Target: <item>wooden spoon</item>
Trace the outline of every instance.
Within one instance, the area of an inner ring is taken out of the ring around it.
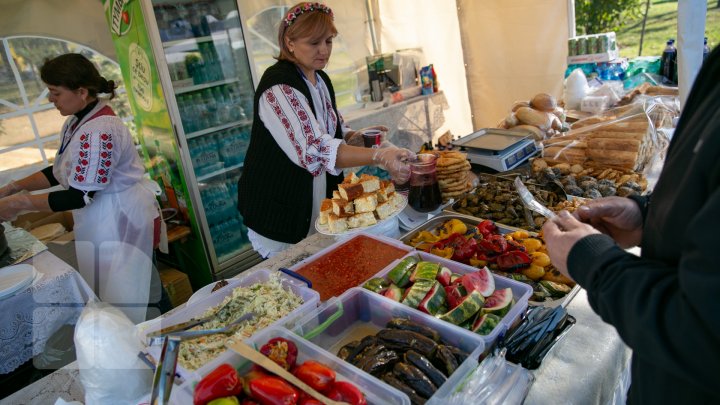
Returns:
[[[331,400],[302,381],[273,361],[241,341],[226,343],[226,346],[237,353],[241,356],[277,375],[305,392],[314,398],[327,405],[348,405],[348,403]]]

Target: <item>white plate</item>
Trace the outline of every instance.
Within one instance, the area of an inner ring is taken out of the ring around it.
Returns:
[[[389,216],[384,219],[379,221],[375,224],[366,227],[352,228],[344,232],[338,233],[332,233],[329,228],[328,224],[321,225],[318,218],[315,223],[315,227],[318,232],[325,235],[335,236],[340,235],[351,235],[363,231],[368,231],[376,227],[378,227],[388,222],[398,215],[408,205],[407,197],[402,194],[398,193],[399,196],[402,197],[402,202]]]
[[[18,264],[0,269],[0,299],[9,296],[31,284],[36,274],[36,269],[32,266],[28,264]]]
[[[192,305],[193,303],[203,299],[212,293],[213,288],[219,280],[207,285],[196,291],[188,300],[186,305]],[[216,291],[222,291],[229,285],[226,285]]]

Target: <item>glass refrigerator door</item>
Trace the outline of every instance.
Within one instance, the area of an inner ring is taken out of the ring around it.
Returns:
[[[152,5],[172,87],[168,94],[173,94],[180,117],[175,117],[174,123],[183,125],[177,132],[187,145],[186,163],[191,165],[196,179],[198,192],[205,221],[200,221],[206,229],[206,243],[214,253],[213,267],[217,273],[231,259],[248,250],[247,230],[237,210],[237,186],[250,136],[253,93],[252,79],[241,25],[235,0],[183,1],[153,1]]]

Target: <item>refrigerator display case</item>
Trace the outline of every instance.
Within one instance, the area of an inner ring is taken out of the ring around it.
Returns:
[[[195,257],[190,266],[202,266],[197,257],[201,253],[212,279],[227,278],[259,262],[260,258],[252,249],[247,237],[247,230],[237,209],[237,184],[249,142],[252,117],[253,77],[237,3],[233,0],[174,1],[141,0],[137,1],[107,0],[106,11],[122,68],[130,77],[131,89],[130,94],[141,113],[139,117],[143,128],[140,134],[151,176],[160,182],[166,192],[160,199],[165,204],[177,207],[191,225],[198,247],[188,247]],[[195,286],[209,282],[207,277],[198,276],[193,279],[192,270],[187,270]],[[159,104],[148,108],[147,98]],[[167,121],[155,113],[164,110]]]

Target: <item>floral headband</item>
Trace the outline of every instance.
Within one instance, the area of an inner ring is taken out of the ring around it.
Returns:
[[[283,20],[286,27],[290,26],[294,22],[297,17],[306,12],[319,11],[329,14],[332,19],[333,13],[331,9],[325,5],[318,2],[310,3],[312,2],[307,2],[302,5],[297,7],[296,7],[288,13],[285,19]]]

